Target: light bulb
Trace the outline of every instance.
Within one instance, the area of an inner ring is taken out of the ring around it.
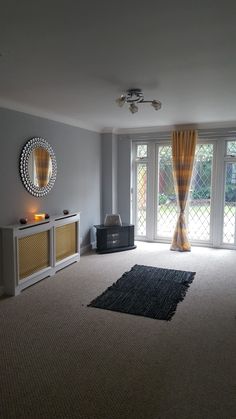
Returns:
[[[116,104],[117,102],[118,106],[122,107],[124,104],[126,100],[126,96],[125,95],[121,95],[117,100],[116,98]]]
[[[159,110],[161,107],[162,106],[160,101],[156,100],[153,100],[151,103],[151,104],[155,110]]]
[[[131,103],[129,107],[130,112],[133,114],[137,112],[138,112],[138,107],[134,104],[136,103]]]

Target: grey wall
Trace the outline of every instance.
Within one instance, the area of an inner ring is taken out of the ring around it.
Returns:
[[[117,193],[118,207],[118,211],[120,214],[123,222],[130,223],[131,219],[131,202],[130,200],[131,186],[131,140],[128,136],[120,136],[118,139],[118,158],[117,162],[118,172]]]
[[[112,198],[112,205],[113,213],[117,213],[118,211],[118,189],[117,191],[118,185],[118,139],[117,135],[113,134],[112,137],[112,162],[113,160],[112,166],[113,170],[112,171],[112,187],[113,191]]]
[[[0,168],[1,190],[0,217],[0,225],[16,223],[21,217],[28,216],[33,213],[39,211],[55,214],[61,213],[63,209],[77,210],[81,212],[81,226],[82,246],[89,244],[90,237],[89,230],[93,224],[100,223],[101,213],[101,141],[100,134],[64,124],[0,108]],[[53,188],[45,198],[35,198],[27,192],[22,183],[19,174],[19,158],[21,150],[26,141],[35,136],[44,137],[53,148],[57,159],[58,171],[56,182]]]
[[[117,169],[117,155],[118,151],[117,138],[116,134],[106,133],[102,135],[102,213],[103,221],[106,214],[117,213]]]
[[[112,177],[112,134],[107,133],[102,135],[102,148],[102,187],[103,185],[102,192],[102,218],[104,219],[105,214],[112,214],[112,184],[113,186]]]
[[[119,136],[111,133],[102,134],[102,214],[103,219],[106,213],[119,213],[121,216],[122,222],[130,223],[131,204],[130,201],[131,175],[131,140],[129,136],[123,135]]]

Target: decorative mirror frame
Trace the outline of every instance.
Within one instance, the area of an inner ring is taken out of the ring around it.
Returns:
[[[39,137],[34,137],[28,141],[24,146],[21,152],[20,159],[20,175],[23,183],[28,192],[34,196],[38,197],[42,197],[48,194],[52,188],[55,182],[57,173],[57,167],[56,158],[53,150],[49,143],[43,138]],[[30,155],[35,149],[40,147],[44,149],[49,153],[52,163],[52,174],[49,181],[47,185],[43,187],[39,187],[35,185],[31,180],[28,169],[28,166]]]

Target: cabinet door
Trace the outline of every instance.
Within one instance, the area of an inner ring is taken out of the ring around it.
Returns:
[[[77,245],[77,223],[75,222],[56,227],[56,232],[55,236],[56,242],[56,262],[58,262],[78,252]]]
[[[45,231],[34,234],[20,238],[18,243],[19,247],[19,281],[41,270],[42,269],[50,266],[49,245],[49,230]]]

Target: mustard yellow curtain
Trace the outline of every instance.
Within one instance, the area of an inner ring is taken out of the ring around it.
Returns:
[[[50,159],[50,155],[48,151],[41,147],[39,147],[34,150],[34,158],[36,171],[36,175],[39,187],[43,187],[47,185],[48,183],[49,177]]]
[[[179,210],[179,214],[171,246],[171,250],[182,251],[191,251],[191,246],[188,239],[187,230],[185,219],[185,210],[189,192],[193,168],[197,137],[197,132],[194,130],[188,130],[186,131],[174,131],[172,134],[172,145],[173,167],[173,174]]]

